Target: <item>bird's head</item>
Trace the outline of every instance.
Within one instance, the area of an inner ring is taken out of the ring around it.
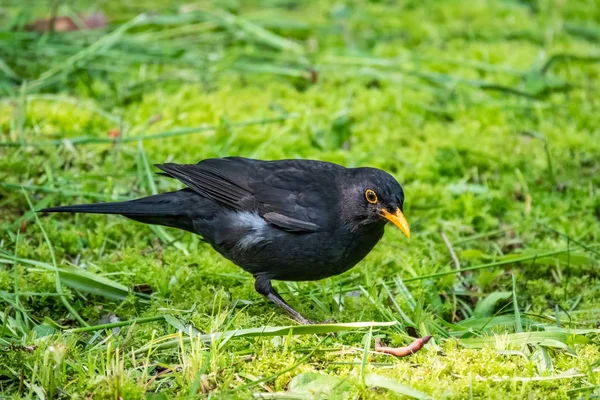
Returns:
[[[352,170],[350,178],[352,183],[347,185],[344,191],[347,201],[344,207],[346,215],[351,215],[351,219],[360,219],[362,223],[367,224],[386,223],[391,222],[399,228],[406,236],[410,238],[410,229],[407,221],[403,214],[404,196],[403,190],[399,183],[389,174],[381,170],[373,168],[357,168]]]

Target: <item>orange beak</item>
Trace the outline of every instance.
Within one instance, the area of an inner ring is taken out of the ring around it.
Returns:
[[[384,209],[383,208],[381,212],[383,217],[389,220],[395,225],[410,239],[410,228],[406,219],[401,210],[398,207],[395,212],[391,213]]]

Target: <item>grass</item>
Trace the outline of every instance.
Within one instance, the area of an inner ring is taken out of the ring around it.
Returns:
[[[0,393],[3,398],[383,398],[588,398],[600,395],[600,278],[600,115],[598,111],[600,4],[594,1],[388,2],[309,3],[272,0],[265,2],[152,2],[142,7],[130,2],[32,2],[27,9],[14,0],[0,6],[0,325]],[[162,227],[146,226],[111,215],[37,215],[34,210],[53,205],[134,198],[179,187],[155,174],[151,164],[172,161],[186,163],[227,154],[269,159],[302,157],[384,169],[395,175],[406,191],[406,213],[413,235],[409,242],[393,226],[373,252],[356,267],[342,275],[317,282],[276,282],[277,290],[313,321],[334,318],[339,323],[300,327],[254,292],[252,277],[219,256],[196,236]],[[25,24],[50,16],[53,8],[59,16],[104,11],[111,24],[98,30],[42,34],[24,31]],[[373,352],[375,338],[399,347],[429,333],[434,337],[418,354],[400,359]]]

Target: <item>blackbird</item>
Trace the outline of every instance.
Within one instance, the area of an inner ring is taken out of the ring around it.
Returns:
[[[373,168],[346,168],[336,164],[312,160],[289,160],[267,161],[236,157],[204,159],[196,164],[157,164],[163,175],[179,180],[186,185],[184,189],[123,202],[75,205],[47,208],[41,212],[72,212],[110,214],[119,214],[136,221],[182,229],[199,235],[222,255],[255,277],[255,290],[283,309],[300,324],[312,323],[291,307],[273,288],[271,280],[298,281],[317,280],[340,274],[354,266],[367,255],[382,237],[386,223],[390,221],[410,238],[409,226],[403,214],[404,193],[399,183],[389,173]]]

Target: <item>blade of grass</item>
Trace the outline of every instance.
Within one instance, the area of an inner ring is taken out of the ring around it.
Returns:
[[[33,217],[36,211],[29,210],[25,214],[18,218],[10,225],[6,226],[6,230],[13,231],[15,230],[20,231],[20,227],[21,227],[24,221],[30,221]],[[35,208],[38,209],[44,208],[51,204],[55,197],[55,195],[46,196],[37,203],[35,204]],[[16,187],[17,185],[13,185]]]
[[[513,294],[510,292],[492,292],[482,299],[476,304],[474,312],[474,316],[479,318],[484,317],[490,317],[494,314],[494,310],[496,305],[499,301],[509,299]]]
[[[364,335],[363,342],[364,342],[362,359],[361,361],[360,380],[363,385],[367,385],[365,381],[367,368],[369,360],[369,354],[371,346],[373,329],[371,325],[368,332]]]
[[[600,256],[600,251],[595,250],[591,247],[567,234],[554,229],[550,226],[539,221],[536,221],[537,225],[538,225],[566,239],[567,239],[568,242],[572,242],[581,247],[585,250],[596,255]]]
[[[46,94],[37,94],[29,96],[29,104],[33,103],[35,101],[47,101],[53,103],[63,103],[72,105],[78,108],[88,110],[98,115],[103,117],[107,120],[115,124],[120,124],[121,122],[120,117],[109,112],[97,106],[93,105],[93,102],[85,102],[80,99],[69,97],[56,95]]]
[[[516,289],[516,277],[513,273],[512,276],[512,293],[513,305],[515,321],[515,328],[517,333],[523,332],[523,327],[521,319],[521,316],[518,305]]]
[[[231,28],[236,28],[244,33],[244,37],[253,39],[258,42],[278,50],[291,52],[297,54],[304,54],[304,48],[299,44],[291,40],[278,35],[264,28],[238,16],[232,14],[225,11],[222,11],[216,15],[223,23]]]
[[[20,81],[20,77],[14,72],[2,58],[0,58],[0,71],[4,73],[4,75],[5,75],[17,81]]]
[[[161,315],[160,316],[132,319],[134,320],[123,321],[96,325],[92,325],[80,328],[69,329],[64,332],[70,333],[80,333],[89,332],[114,328],[127,326],[135,324],[135,325],[158,321],[163,320],[165,316]]]
[[[20,229],[16,230],[15,248],[13,256],[14,265],[13,266],[13,279],[14,301],[17,309],[20,308],[21,302],[20,304],[20,300],[19,291],[20,291],[19,284],[19,271],[17,259],[18,257],[18,250],[20,243]]]
[[[121,25],[112,32],[102,37],[94,43],[73,55],[63,62],[59,63],[47,70],[28,86],[28,91],[34,92],[47,86],[55,79],[69,69],[81,66],[81,63],[85,62],[92,58],[97,54],[109,48],[115,44],[125,32],[147,18],[146,15],[142,14],[134,18],[128,22]]]
[[[20,189],[22,188],[29,191],[39,191],[47,193],[58,193],[68,197],[86,197],[94,199],[120,201],[130,200],[130,198],[125,196],[111,195],[111,194],[82,191],[72,191],[61,188],[57,188],[45,186],[33,185],[22,185],[0,182],[0,186],[9,189]],[[41,202],[37,205],[46,204]]]
[[[402,309],[398,303],[395,299],[391,291],[385,283],[385,282],[381,281],[380,283],[386,292],[388,296],[388,298],[391,302],[395,309],[402,318],[404,322],[404,324],[409,326],[416,327],[416,325],[412,320]]]
[[[574,369],[570,369],[561,374],[555,375],[545,376],[523,377],[516,376],[500,377],[491,377],[483,380],[498,382],[516,381],[521,382],[531,382],[550,381],[564,379],[570,379],[584,377],[588,375],[576,372]],[[595,373],[600,372],[600,369],[595,369],[594,371]]]
[[[566,343],[568,336],[565,332],[555,332],[535,331],[533,332],[524,332],[508,334],[464,339],[460,339],[459,342],[463,347],[476,349],[488,346],[497,347],[504,347],[510,345],[521,346],[529,344],[538,345],[543,345],[547,347],[560,348],[573,352]]]
[[[57,268],[50,264],[34,260],[19,258],[14,259],[21,263],[30,265],[57,273],[63,282],[68,286],[81,291],[98,295],[108,298],[119,300],[125,300],[130,293],[128,288],[105,277],[80,269],[71,267],[67,268]],[[4,259],[0,258],[0,264],[11,264],[16,261],[8,257]],[[143,300],[151,298],[148,294],[133,292]],[[61,291],[57,293],[62,297],[64,296]]]
[[[454,246],[466,243],[472,241],[486,238],[494,236],[514,230],[514,228],[510,227],[512,228],[507,228],[495,230],[474,235],[455,241]]]
[[[404,282],[408,282],[421,280],[441,277],[443,276],[459,274],[466,271],[472,271],[491,268],[503,265],[519,263],[526,261],[537,260],[561,254],[567,253],[574,250],[573,249],[564,249],[539,253],[532,255],[517,257],[513,257],[495,262],[452,270],[452,271],[441,272],[432,274],[404,279]]]
[[[34,211],[34,217],[37,224],[41,231],[48,246],[52,261],[54,272],[55,270],[55,281],[56,289],[57,293],[61,294],[63,293],[60,273],[58,268],[54,251],[53,247],[49,238],[31,202],[26,192],[23,188],[22,192],[30,208],[30,210]],[[61,301],[70,313],[80,324],[84,326],[88,326],[88,325],[77,312],[69,302],[66,296],[60,296]]]
[[[507,329],[514,328],[515,323],[514,319],[514,315],[510,315],[500,315],[485,317],[477,317],[463,320],[454,324],[449,324],[448,327],[454,331],[450,334],[461,336],[467,333],[471,333],[475,331],[485,332],[497,327],[503,327]]]
[[[502,260],[495,262],[478,265],[470,267],[465,267],[460,269],[413,277],[403,279],[402,282],[411,282],[451,275],[459,274],[465,271],[470,271],[493,268],[493,267],[534,260],[539,264],[539,260],[550,257],[575,251],[579,249],[567,248],[560,250],[545,252],[524,256],[511,255],[505,256]],[[360,290],[360,285],[348,286],[338,290],[339,293],[346,293]],[[298,293],[299,297],[304,297],[310,294],[320,293],[320,289],[315,289],[315,290]],[[280,291],[280,295],[292,293],[290,292]],[[600,244],[595,244],[588,247],[595,247],[600,246]],[[257,302],[266,302],[266,300],[257,300]],[[375,283],[374,286],[379,286],[379,283]],[[386,284],[390,284],[393,282],[386,282]]]
[[[29,146],[33,147],[56,146],[65,144],[66,142],[72,145],[115,143],[117,140],[113,138],[103,137],[104,138],[97,137],[81,136],[83,137],[68,138],[55,140],[39,141],[32,143],[24,143],[16,141],[8,142],[0,142],[0,147],[18,147]],[[155,134],[130,136],[125,137],[118,140],[121,143],[144,141],[162,139],[218,130],[219,125],[207,125],[198,127],[182,128]],[[229,123],[227,127],[234,128],[240,128],[255,125],[260,125],[285,121],[291,119],[298,118],[299,114],[286,114],[285,116],[244,121],[236,123]]]
[[[552,55],[540,69],[540,73],[544,74],[550,70],[556,63],[563,62],[571,62],[575,61],[583,63],[596,63],[600,62],[600,56],[584,56],[565,53],[558,54]]]
[[[143,147],[142,141],[138,141],[138,163],[140,167],[138,170],[138,178],[140,182],[146,182],[148,190],[154,195],[158,193],[146,154]],[[165,243],[171,244],[181,251],[182,251],[184,255],[189,256],[189,252],[185,245],[179,240],[174,238],[167,230],[160,226],[156,225],[149,225],[150,229]]]
[[[433,399],[433,397],[410,386],[398,382],[394,380],[384,376],[371,373],[373,374],[368,374],[365,378],[365,384],[370,387],[379,387],[387,389],[396,393],[400,395],[415,399],[426,400]]]

